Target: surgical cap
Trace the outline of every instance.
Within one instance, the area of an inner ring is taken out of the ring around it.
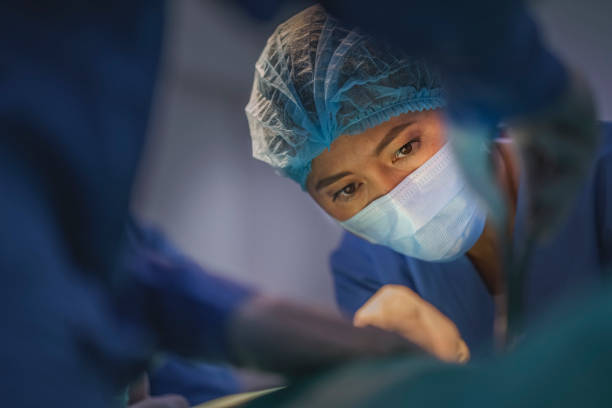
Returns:
[[[249,102],[245,109],[252,139],[253,156],[273,166],[278,172],[295,180],[305,189],[306,180],[311,168],[311,161],[326,149],[339,135],[360,133],[403,113],[435,109],[445,105],[440,77],[424,61],[406,56],[397,50],[376,42],[357,29],[345,28],[319,6],[313,6],[296,15],[278,27],[269,39],[256,64],[253,88]]]

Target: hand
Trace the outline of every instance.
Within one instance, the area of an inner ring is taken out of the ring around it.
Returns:
[[[355,314],[353,324],[358,327],[373,326],[398,333],[436,356],[442,360],[450,362],[465,362],[469,359],[470,353],[455,324],[432,305],[423,299],[408,287],[397,285],[385,285],[374,294]]]
[[[158,397],[151,397],[149,391],[149,382],[148,375],[145,373],[137,382],[130,386],[128,408],[189,408],[189,403],[185,398],[179,395],[166,395]]]
[[[398,334],[372,327],[358,328],[349,322],[331,313],[291,302],[264,296],[258,296],[238,308],[228,326],[229,345],[232,352],[232,361],[235,365],[248,366],[262,370],[291,375],[300,375],[359,358],[385,356],[410,353],[420,355],[424,353],[422,349]]]

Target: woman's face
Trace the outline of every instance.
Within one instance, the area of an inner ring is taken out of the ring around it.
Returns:
[[[399,115],[375,127],[355,135],[342,135],[331,144],[330,149],[323,152],[312,161],[311,171],[306,182],[307,191],[328,214],[340,221],[349,219],[373,201],[389,192],[407,176],[418,168],[437,152],[447,142],[442,111],[434,110]]]

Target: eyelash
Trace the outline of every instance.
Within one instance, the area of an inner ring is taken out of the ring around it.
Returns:
[[[414,153],[414,147],[412,146],[414,143],[418,143],[421,141],[420,137],[416,137],[408,142],[402,146],[396,151],[394,152],[392,162],[394,163],[398,160],[400,160],[409,155],[413,153]],[[410,151],[403,156],[402,157],[398,157],[398,155],[402,153],[399,152],[406,146],[410,146]]]
[[[360,185],[359,185],[355,187],[355,183],[351,183],[345,186],[341,189],[334,193],[333,196],[332,201],[335,202],[343,192],[343,191],[349,187],[353,186],[355,188],[354,189],[353,193],[349,196],[345,197],[348,198],[350,198],[356,192]]]
[[[399,160],[400,160],[414,152],[414,148],[411,146],[415,143],[419,143],[422,139],[420,137],[416,137],[402,146],[396,151],[394,153],[392,161],[394,163]],[[333,194],[332,201],[334,202],[340,197],[344,190],[354,185],[354,189],[351,195],[346,197],[348,199],[354,195],[354,194],[361,185],[355,187],[355,183],[350,183],[339,190]],[[402,149],[407,146],[410,146],[410,152],[406,153],[403,157],[398,157],[398,155]]]

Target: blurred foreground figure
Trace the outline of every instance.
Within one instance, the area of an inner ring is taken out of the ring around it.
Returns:
[[[0,223],[3,227],[0,236],[0,286],[2,333],[0,340],[0,389],[7,407],[120,407],[123,390],[143,373],[156,351],[169,351],[189,357],[236,363],[289,374],[297,374],[356,357],[409,351],[414,347],[398,337],[382,331],[355,329],[349,323],[286,302],[262,298],[246,288],[209,275],[196,266],[183,267],[188,262],[162,250],[139,235],[141,228],[131,223],[127,214],[130,191],[144,140],[157,69],[163,28],[163,1],[127,2],[3,2],[0,8],[0,26],[2,30],[0,76]]]

